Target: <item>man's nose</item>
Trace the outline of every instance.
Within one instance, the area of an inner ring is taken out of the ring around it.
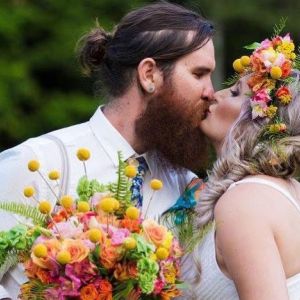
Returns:
[[[203,99],[207,101],[211,101],[214,100],[214,95],[215,93],[214,88],[211,82],[210,85],[207,87],[205,89],[203,93]]]

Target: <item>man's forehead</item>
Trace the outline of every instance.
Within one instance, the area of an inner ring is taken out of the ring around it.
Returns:
[[[216,69],[215,68],[215,62],[214,47],[212,41],[210,40],[202,47],[201,48],[194,51],[187,56],[188,63],[193,65],[193,67],[198,68],[208,68],[212,70]]]

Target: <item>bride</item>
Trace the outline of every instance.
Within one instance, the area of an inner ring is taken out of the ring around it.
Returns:
[[[217,92],[206,118],[200,126],[212,142],[218,154],[218,159],[215,163],[196,207],[196,223],[199,230],[212,221],[212,226],[201,242],[197,244],[192,253],[186,255],[182,263],[182,277],[190,285],[181,299],[221,300],[248,299],[270,300],[300,299],[300,183],[294,179],[300,162],[300,114],[299,71],[292,68],[299,68],[299,59],[294,52],[294,46],[290,36],[268,38],[258,45],[250,57],[244,56],[234,62],[234,69],[239,72],[239,80],[230,88]]]

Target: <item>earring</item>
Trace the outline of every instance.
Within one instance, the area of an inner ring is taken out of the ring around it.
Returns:
[[[149,86],[147,90],[148,92],[149,93],[153,93],[155,91],[155,87],[153,84]]]

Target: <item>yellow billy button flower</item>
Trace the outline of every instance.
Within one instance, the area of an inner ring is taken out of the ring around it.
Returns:
[[[136,220],[139,218],[140,214],[140,213],[139,209],[133,206],[129,207],[126,210],[126,216],[131,219]]]
[[[90,157],[90,151],[86,148],[80,148],[79,150],[78,148],[77,155],[78,159],[81,161],[87,161]]]
[[[39,205],[39,211],[43,214],[49,214],[51,211],[51,203],[48,201],[44,200],[40,202]]]
[[[125,175],[130,178],[132,178],[136,176],[137,172],[137,168],[133,165],[129,165],[125,167]]]
[[[53,170],[49,172],[48,176],[50,180],[56,180],[60,178],[60,172],[56,170]]]
[[[28,187],[25,187],[23,192],[25,197],[29,197],[28,198],[33,196],[35,194],[35,190],[34,187],[30,186],[26,186]]]
[[[38,244],[34,246],[33,251],[34,255],[39,258],[43,258],[47,257],[47,247],[43,244]]]
[[[83,212],[84,213],[89,211],[90,210],[90,206],[88,202],[84,201],[78,201],[77,206],[77,208],[79,212]]]
[[[277,66],[273,66],[270,71],[270,74],[272,78],[276,80],[280,78],[281,78],[282,74],[282,72],[281,68]]]
[[[137,244],[135,239],[131,237],[127,237],[124,241],[123,246],[124,244],[124,247],[128,250],[132,250],[136,248]]]
[[[72,207],[73,203],[74,202],[72,197],[68,195],[63,195],[65,196],[62,196],[60,200],[60,204],[65,208],[67,209]]]
[[[71,256],[70,252],[65,250],[60,250],[62,251],[59,251],[56,257],[57,262],[63,265],[64,265],[70,262],[71,260]]]
[[[163,186],[163,184],[161,180],[156,179],[152,179],[150,183],[150,187],[154,190],[160,190]]]
[[[241,73],[244,71],[244,67],[241,61],[241,59],[236,59],[233,63],[233,68],[236,72]]]
[[[240,59],[242,66],[246,67],[249,66],[250,62],[250,57],[248,56],[242,56]]]
[[[116,198],[108,197],[104,197],[100,202],[100,207],[103,211],[107,213],[111,213],[114,212],[115,209],[116,211],[117,205],[118,207]]]
[[[30,160],[28,163],[28,169],[32,172],[36,172],[38,169],[39,171],[40,165],[39,161],[35,160]]]
[[[168,258],[169,254],[169,252],[166,248],[162,247],[159,247],[156,251],[156,253],[155,253],[157,257],[159,260],[163,260],[167,258]]]
[[[92,228],[94,229],[90,229],[88,235],[89,239],[91,242],[96,243],[100,241],[102,237],[102,233],[101,230],[100,230],[96,228]]]

